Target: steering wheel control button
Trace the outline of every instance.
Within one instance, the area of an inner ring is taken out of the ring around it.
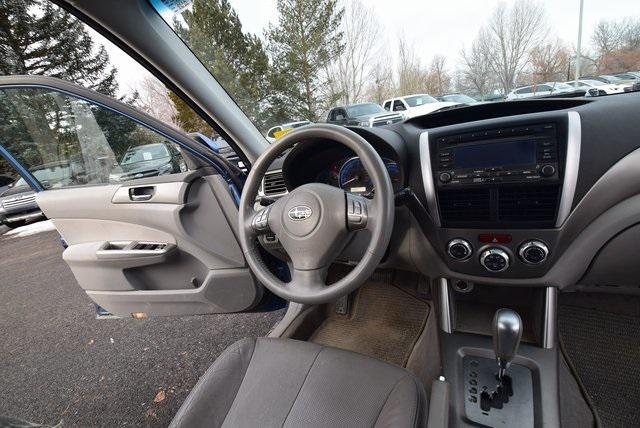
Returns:
[[[481,253],[480,260],[480,264],[486,269],[490,272],[496,273],[505,271],[509,267],[510,261],[509,255],[503,250],[499,248],[489,248]]]
[[[347,218],[348,226],[349,230],[357,230],[362,229],[366,227],[367,219],[367,213],[366,202],[357,196],[347,193],[347,201],[346,199],[347,207]]]
[[[268,222],[270,207],[268,207],[256,213],[253,219],[252,224],[253,228],[258,232],[265,232],[269,230]]]
[[[530,240],[523,243],[520,247],[518,251],[518,255],[524,263],[534,265],[542,263],[547,259],[549,252],[548,247],[543,242],[536,240]]]
[[[461,238],[457,238],[450,241],[447,246],[447,252],[450,257],[454,259],[462,261],[468,259],[472,254],[472,249],[471,244],[467,241]]]

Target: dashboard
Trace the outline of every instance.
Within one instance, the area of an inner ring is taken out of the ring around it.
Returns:
[[[444,278],[475,284],[572,287],[579,285],[631,286],[640,273],[633,248],[640,236],[640,145],[640,93],[631,93],[592,99],[547,99],[485,104],[438,112],[381,128],[351,128],[373,146],[384,161],[396,194],[396,223],[384,266],[418,271],[433,279]],[[309,182],[319,182],[342,188],[349,192],[375,198],[375,191],[362,164],[353,152],[332,141],[311,141],[299,145],[273,165],[267,177],[281,180],[288,190]],[[357,260],[358,245],[357,241],[348,250],[346,261]]]

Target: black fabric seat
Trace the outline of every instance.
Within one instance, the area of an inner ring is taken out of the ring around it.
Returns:
[[[417,427],[426,425],[427,402],[424,390],[420,382],[406,370],[360,354],[300,341],[279,339],[259,338],[239,341],[225,350],[198,382],[172,421],[171,427],[373,427]]]

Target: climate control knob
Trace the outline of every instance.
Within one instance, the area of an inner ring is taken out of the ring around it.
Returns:
[[[447,252],[449,256],[457,260],[465,260],[469,258],[472,253],[472,249],[471,244],[467,241],[461,238],[457,238],[450,241],[447,246]]]
[[[548,247],[543,242],[536,240],[531,240],[525,242],[519,247],[518,254],[522,261],[528,264],[539,264],[545,261],[549,253]]]
[[[480,264],[486,269],[491,272],[495,273],[505,271],[509,267],[510,263],[510,258],[508,254],[503,250],[499,248],[489,248],[481,253],[480,258]]]

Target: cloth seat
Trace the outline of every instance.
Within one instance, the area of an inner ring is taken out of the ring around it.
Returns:
[[[423,386],[412,374],[402,368],[357,353],[300,341],[284,339],[259,338],[242,340],[228,347],[205,373],[191,392],[171,423],[171,427],[383,427],[417,427],[426,425],[427,401]]]

